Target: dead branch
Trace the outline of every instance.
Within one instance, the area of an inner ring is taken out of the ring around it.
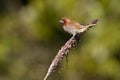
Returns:
[[[62,46],[61,49],[60,49],[55,57],[52,62],[48,69],[48,71],[46,75],[43,80],[46,80],[51,73],[52,73],[60,67],[61,61],[62,61],[64,56],[68,55],[68,53],[72,47],[76,46],[75,45],[79,40],[81,36],[82,35],[86,32],[92,27],[97,24],[98,20],[97,19],[90,22],[90,23],[86,25],[86,27],[81,33],[77,34],[76,35],[71,37],[65,44],[65,45]],[[94,25],[93,26],[93,24],[94,24]]]

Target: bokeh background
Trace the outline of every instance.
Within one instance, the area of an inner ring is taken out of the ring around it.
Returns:
[[[62,17],[66,17],[84,24],[88,23],[91,19],[99,19],[99,24],[91,29],[81,37],[79,44],[75,48],[70,51],[68,58],[69,61],[67,65],[65,58],[63,62],[62,68],[61,68],[51,75],[47,80],[120,80],[120,0],[0,0],[0,80],[42,80],[47,72],[47,70],[52,60],[57,53],[60,48],[71,36],[71,35],[64,31],[61,26],[58,22]]]

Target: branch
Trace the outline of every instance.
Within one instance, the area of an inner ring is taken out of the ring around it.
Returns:
[[[46,80],[50,74],[52,74],[55,70],[59,68],[62,60],[63,60],[63,57],[68,55],[68,53],[72,47],[76,46],[75,45],[79,40],[81,35],[82,35],[86,32],[92,27],[97,24],[98,20],[97,19],[90,22],[90,23],[86,25],[85,29],[81,32],[77,34],[76,35],[71,37],[65,44],[66,45],[63,45],[53,60],[51,64],[48,69],[48,71],[46,75],[43,80]]]

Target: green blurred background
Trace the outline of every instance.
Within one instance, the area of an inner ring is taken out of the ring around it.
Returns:
[[[71,51],[68,58],[69,62],[68,65],[64,58],[62,68],[57,71],[50,76],[47,80],[120,80],[120,0],[0,0],[0,80],[42,80],[45,75],[50,64],[52,60],[57,53],[60,48],[71,36],[71,35],[64,31],[61,26],[58,22],[62,17],[66,17],[84,24],[88,23],[90,20],[98,18],[99,20],[99,24],[91,29],[81,37],[79,44],[73,49]]]

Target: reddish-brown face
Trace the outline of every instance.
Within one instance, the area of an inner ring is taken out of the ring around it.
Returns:
[[[68,23],[69,21],[69,19],[68,19],[64,17],[63,17],[59,22],[64,25]]]

